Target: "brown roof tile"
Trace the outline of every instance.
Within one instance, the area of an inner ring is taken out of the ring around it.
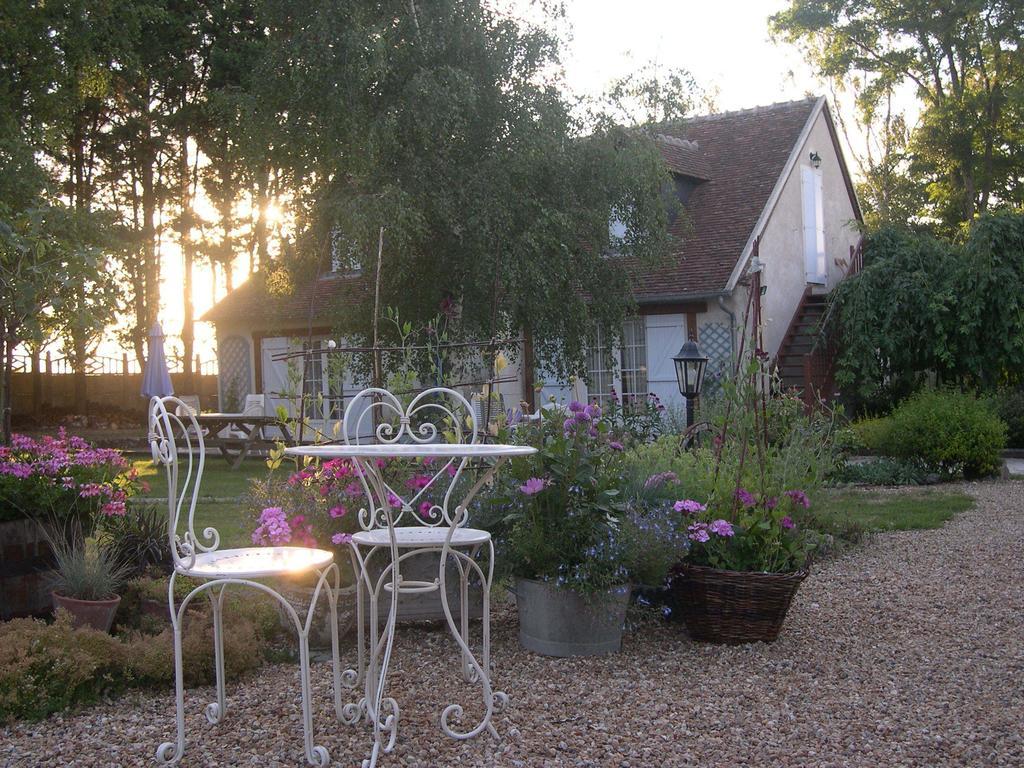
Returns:
[[[797,140],[816,104],[814,98],[746,110],[691,118],[678,125],[665,127],[661,134],[696,143],[696,151],[676,141],[658,140],[658,146],[672,171],[703,180],[694,190],[686,206],[688,216],[679,218],[672,232],[678,239],[671,256],[671,264],[655,271],[635,274],[634,292],[638,302],[668,296],[705,295],[723,291]]]

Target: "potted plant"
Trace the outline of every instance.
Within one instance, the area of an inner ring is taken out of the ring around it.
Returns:
[[[54,540],[53,545],[56,567],[52,582],[52,596],[54,608],[67,610],[72,616],[74,627],[87,626],[105,632],[109,631],[121,599],[118,592],[130,573],[130,567],[117,561],[107,548],[86,546],[80,536],[73,535],[70,542],[65,540]]]
[[[808,496],[801,490],[789,490],[778,496],[755,496],[742,488],[737,488],[729,501],[724,503],[713,501],[705,505],[691,499],[679,500],[675,505],[689,542],[688,550],[674,570],[671,585],[674,611],[681,615],[689,633],[696,640],[718,643],[735,644],[760,641],[773,642],[778,636],[793,598],[806,575],[811,545],[792,519],[798,510],[809,507]]]
[[[535,652],[558,656],[589,655],[619,651],[637,555],[637,528],[621,492],[623,447],[597,405],[586,405],[573,401],[566,410],[554,407],[542,410],[539,419],[516,424],[515,439],[538,449],[538,453],[514,460],[503,481],[504,490],[496,494],[488,513],[498,546],[498,561],[514,578],[522,646]]]
[[[121,454],[115,450],[95,448],[81,438],[69,435],[62,428],[57,436],[47,436],[37,439],[14,434],[10,446],[0,446],[0,540],[4,545],[0,557],[0,620],[17,616],[42,615],[51,608],[50,582],[54,569],[54,555],[50,542],[61,539],[70,544],[65,534],[72,530],[90,532],[94,518],[124,515],[127,501],[143,483]]]

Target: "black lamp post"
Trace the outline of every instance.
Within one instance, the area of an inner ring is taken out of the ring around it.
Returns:
[[[708,360],[695,340],[690,339],[685,342],[677,355],[673,357],[677,375],[677,381],[680,393],[686,398],[687,428],[693,424],[695,400],[699,397]]]

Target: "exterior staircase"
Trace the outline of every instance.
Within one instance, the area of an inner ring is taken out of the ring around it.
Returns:
[[[789,328],[780,346],[776,364],[782,385],[788,389],[802,389],[805,385],[805,357],[813,351],[821,329],[821,323],[827,308],[827,294],[813,294],[808,291],[804,295],[795,313]]]
[[[776,359],[776,368],[783,388],[799,390],[807,407],[811,408],[822,402],[829,402],[838,397],[834,380],[836,351],[834,333],[829,331],[830,322],[829,295],[812,293],[809,285],[804,293],[780,346]],[[850,247],[850,258],[843,279],[859,273],[863,265],[862,243]]]

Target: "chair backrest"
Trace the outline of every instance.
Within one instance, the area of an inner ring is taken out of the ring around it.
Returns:
[[[198,395],[180,395],[176,398],[183,404],[175,408],[176,415],[183,416],[190,413],[194,415],[200,413],[200,400]]]
[[[370,387],[356,394],[346,408],[342,426],[343,439],[347,445],[387,444],[476,443],[478,438],[478,422],[472,405],[457,391],[446,388],[432,388],[419,393],[406,406],[393,394],[383,389]],[[431,462],[424,462],[411,477],[398,477],[406,483],[400,484],[385,471],[367,473],[358,460],[354,462],[369,508],[360,510],[359,523],[366,530],[386,526],[389,514],[396,525],[401,523],[434,526],[466,523],[465,509],[451,509],[449,503],[467,464],[467,458],[441,458]]]
[[[194,516],[205,460],[205,445],[202,432],[189,405],[176,396],[151,398],[149,413],[149,439],[153,460],[165,468],[168,484],[168,534],[175,570],[187,570],[192,567],[198,554],[216,550],[219,545],[219,533],[210,526],[201,531],[206,544],[200,542],[194,531]],[[178,534],[184,509],[186,513],[184,531]],[[178,454],[182,448],[187,461]]]
[[[265,411],[266,407],[266,401],[265,394],[248,394],[245,398],[245,404],[242,413],[246,415],[266,415]]]

